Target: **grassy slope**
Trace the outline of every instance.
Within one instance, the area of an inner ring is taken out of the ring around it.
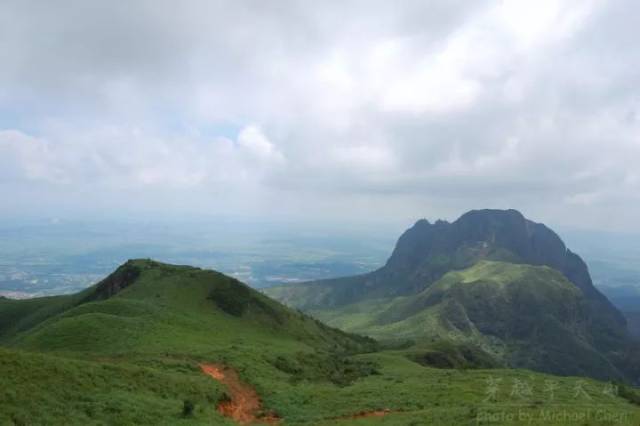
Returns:
[[[307,381],[292,385],[287,377],[257,361],[239,356],[243,360],[237,364],[246,380],[254,384],[264,397],[266,407],[273,408],[286,419],[286,424],[328,425],[333,424],[376,424],[401,425],[430,423],[448,425],[483,424],[477,421],[490,414],[509,417],[495,424],[523,424],[518,419],[527,416],[535,421],[529,424],[572,424],[589,425],[622,424],[635,425],[640,421],[640,410],[622,398],[607,396],[603,382],[573,378],[558,378],[520,370],[444,370],[420,367],[400,354],[391,352],[360,355],[356,358],[378,363],[380,374],[363,378],[346,387],[339,387],[327,382]],[[106,421],[110,424],[173,424],[181,422],[193,424],[232,424],[215,413],[214,406],[222,391],[216,383],[198,372],[192,362],[188,359],[133,357],[129,360],[89,361],[49,355],[0,350],[0,364],[3,373],[0,379],[0,423],[33,424],[98,424]],[[396,411],[387,417],[358,420],[336,419],[365,410],[377,410],[387,408]],[[196,415],[185,420],[180,414],[184,398],[196,401]],[[589,416],[576,422],[546,420],[544,415],[556,415]],[[495,400],[489,400],[489,382],[498,380]],[[514,392],[518,382],[525,384],[532,394]],[[589,396],[576,395],[576,388],[580,385]],[[550,383],[555,387],[553,398],[547,389]],[[606,421],[606,415],[623,421]]]
[[[408,360],[404,351],[394,351],[345,356],[349,352],[365,349],[367,343],[326,328],[296,312],[284,309],[274,302],[250,292],[250,298],[259,297],[259,303],[251,300],[240,317],[226,313],[209,297],[213,288],[233,282],[220,274],[194,269],[139,262],[143,272],[134,284],[107,300],[82,304],[48,319],[24,332],[5,335],[5,344],[10,348],[0,350],[0,423],[49,424],[131,423],[158,424],[180,422],[226,424],[213,408],[222,391],[216,383],[198,372],[197,363],[203,361],[224,362],[236,368],[244,379],[256,387],[267,409],[273,409],[290,424],[393,424],[404,425],[431,419],[441,424],[475,424],[477,416],[485,412],[516,413],[522,411],[540,417],[543,409],[583,411],[583,404],[626,415],[631,425],[640,420],[637,409],[622,398],[612,398],[602,394],[602,383],[586,380],[590,401],[572,398],[576,379],[551,377],[524,371],[507,370],[463,371],[426,368]],[[401,411],[383,418],[339,421],[330,419],[364,410],[383,408]],[[509,394],[515,379],[527,380],[536,390],[524,399]],[[488,378],[500,379],[502,384],[496,402],[485,402]],[[185,398],[196,402],[196,416],[185,421],[179,416]],[[559,384],[554,402],[548,401],[542,392],[545,380],[557,380]],[[579,424],[607,424],[592,419]],[[367,374],[371,365],[376,365],[376,374]]]
[[[620,378],[620,372],[590,345],[593,331],[589,329],[587,312],[584,299],[579,289],[558,272],[549,268],[488,261],[482,261],[467,270],[450,272],[423,292],[411,297],[371,300],[333,310],[315,311],[314,315],[332,326],[382,339],[413,339],[423,344],[443,339],[480,346],[498,360],[511,365],[560,374],[580,374]]]
[[[157,360],[149,366],[115,360],[107,362],[95,360],[81,360],[51,355],[4,349],[0,350],[0,424],[30,425],[35,424],[104,424],[106,420],[111,424],[173,424],[185,421],[181,414],[184,399],[198,401],[197,414],[190,422],[197,424],[230,424],[215,411],[215,402],[223,392],[220,386],[202,375],[191,361],[174,359]]]
[[[262,343],[283,341],[304,342],[308,348],[332,349],[346,351],[357,349],[368,344],[366,340],[331,329],[297,312],[284,307],[233,279],[218,273],[194,268],[165,265],[148,261],[136,261],[129,263],[142,271],[136,282],[109,299],[79,304],[54,315],[20,333],[4,334],[5,345],[27,349],[48,351],[57,350],[116,354],[136,352],[178,352],[188,349],[190,354],[209,353],[212,347],[219,347],[234,342],[250,341]],[[240,309],[244,312],[227,313],[217,305],[224,300],[228,310]],[[84,291],[81,297],[71,297],[76,301],[87,298],[90,292]],[[12,301],[17,305],[32,303],[38,299],[23,301]],[[63,302],[69,307],[71,302],[67,299]],[[45,300],[38,303],[46,306]],[[23,311],[15,308],[8,311]]]
[[[50,317],[62,312],[74,306],[80,300],[84,297],[87,291],[74,295],[56,296],[22,300],[13,300],[5,298],[0,298],[0,343],[7,340],[11,336],[15,334],[28,329]]]
[[[560,274],[549,268],[488,261],[481,261],[472,267],[461,271],[450,272],[423,292],[414,296],[369,300],[331,310],[321,310],[313,311],[314,315],[328,324],[341,329],[366,334],[383,339],[395,337],[415,338],[424,337],[443,337],[459,331],[454,326],[442,322],[440,317],[442,308],[440,303],[448,294],[455,293],[456,297],[468,292],[470,298],[483,300],[493,303],[508,301],[507,297],[510,290],[516,286],[530,291],[532,297],[544,299],[542,303],[576,299],[580,297],[579,290]]]

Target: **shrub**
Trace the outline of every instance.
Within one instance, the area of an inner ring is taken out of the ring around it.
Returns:
[[[249,289],[235,280],[227,280],[219,283],[212,289],[209,295],[209,299],[212,299],[218,307],[229,314],[236,316],[241,316],[245,311],[249,305],[251,294]]]
[[[195,404],[190,400],[184,400],[183,404],[182,415],[184,417],[192,417],[195,409]]]
[[[228,403],[232,401],[232,400],[229,394],[228,393],[223,391],[219,396],[217,400],[217,403],[220,404]]]
[[[618,396],[622,397],[631,403],[636,405],[640,405],[640,394],[636,390],[631,387],[627,385],[622,383],[617,383],[618,392]]]

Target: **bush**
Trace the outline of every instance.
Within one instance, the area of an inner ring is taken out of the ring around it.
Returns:
[[[231,402],[232,400],[230,396],[227,392],[222,392],[219,396],[217,400],[218,405],[221,404],[223,404]]]
[[[240,316],[244,313],[248,306],[251,299],[251,294],[250,289],[241,284],[237,280],[230,279],[218,283],[211,291],[209,295],[209,299],[213,300],[220,309],[231,315]]]
[[[631,403],[636,405],[640,405],[640,394],[636,390],[631,387],[627,385],[622,383],[617,383],[618,391],[618,396],[622,397]]]
[[[278,369],[290,375],[290,379],[294,383],[302,381],[328,381],[340,386],[348,386],[358,379],[366,376],[379,374],[378,367],[376,363],[370,361],[351,358],[328,353],[322,354],[317,353],[313,354],[300,352],[293,356],[279,356],[270,363]]]
[[[184,400],[183,404],[182,415],[184,417],[192,417],[195,409],[195,404],[190,400]]]

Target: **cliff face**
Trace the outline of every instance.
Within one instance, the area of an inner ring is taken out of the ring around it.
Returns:
[[[430,275],[436,275],[444,269],[459,269],[467,267],[481,259],[501,260],[534,265],[545,265],[562,272],[584,291],[590,292],[594,290],[586,266],[579,257],[568,251],[561,239],[551,230],[544,225],[527,220],[516,210],[477,210],[466,213],[453,223],[439,221],[432,225],[427,220],[420,220],[401,236],[393,253],[386,265],[379,271],[391,270],[398,274],[406,273],[408,282],[417,285],[428,285]]]
[[[475,210],[465,214],[453,223],[437,222],[433,225],[425,220],[419,221],[401,236],[393,253],[386,265],[374,274],[395,276],[398,286],[391,290],[397,294],[410,294],[414,291],[425,288],[449,270],[462,269],[470,266],[483,259],[496,260],[527,264],[548,266],[560,272],[580,289],[596,311],[594,315],[599,317],[604,326],[614,329],[626,327],[626,322],[622,314],[594,287],[586,264],[578,255],[570,251],[556,233],[544,225],[528,220],[516,210]]]
[[[119,267],[111,274],[95,286],[95,289],[82,301],[84,302],[108,299],[134,283],[141,273],[141,269],[135,265],[133,261],[129,261]]]

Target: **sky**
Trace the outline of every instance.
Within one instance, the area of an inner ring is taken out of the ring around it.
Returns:
[[[420,218],[451,220],[472,208],[516,208],[534,220],[577,228],[640,231],[640,95],[639,2],[618,0],[536,1],[387,1],[135,0],[124,2],[2,0],[0,10],[0,216],[73,218],[230,216],[299,220],[320,223],[410,223]]]

